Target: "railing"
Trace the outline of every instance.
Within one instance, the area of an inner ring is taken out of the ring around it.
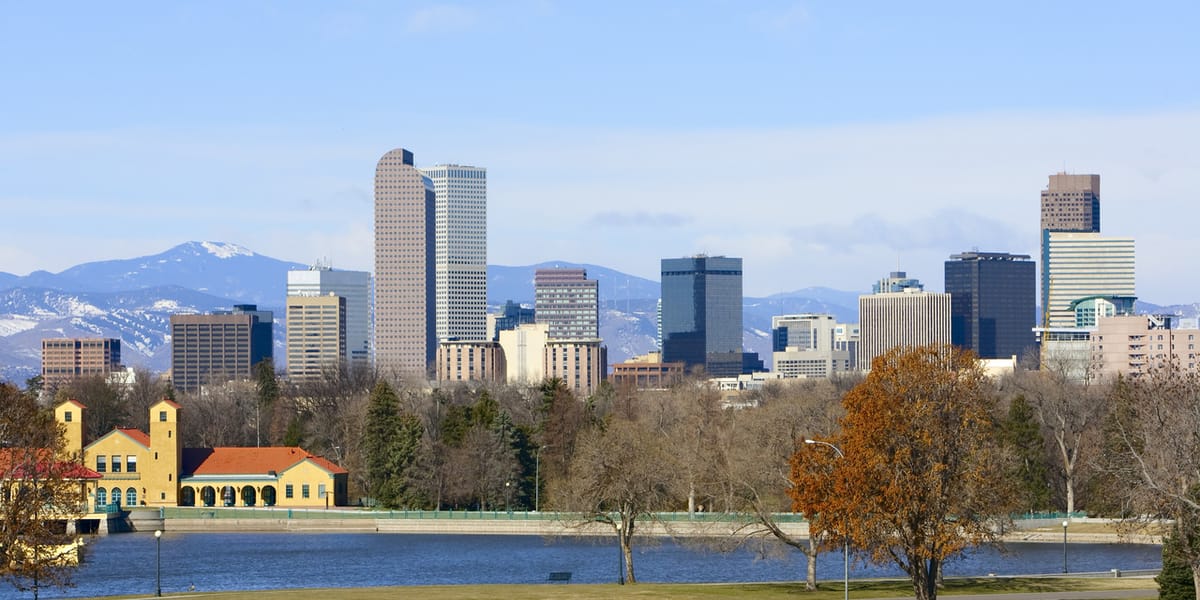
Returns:
[[[512,511],[500,510],[478,511],[452,510],[398,510],[343,508],[334,509],[273,507],[269,508],[228,507],[167,507],[162,510],[164,518],[217,519],[356,519],[405,520],[504,520],[523,521],[576,522],[584,519],[580,514],[552,511]],[[664,522],[737,522],[750,519],[722,513],[704,513],[668,512],[655,514],[655,519]],[[790,513],[775,514],[775,521],[783,523],[798,523],[804,521],[802,515]]]

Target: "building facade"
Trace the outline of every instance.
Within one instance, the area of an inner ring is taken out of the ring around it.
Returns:
[[[316,381],[322,379],[330,369],[337,369],[346,361],[347,331],[346,298],[331,293],[323,296],[288,296],[286,311],[286,342],[287,362],[286,371],[289,379],[294,382]]]
[[[685,365],[681,362],[667,363],[663,362],[661,352],[652,352],[645,355],[633,357],[622,363],[613,364],[610,379],[615,387],[631,387],[638,390],[655,389],[666,389],[682,381],[685,376]]]
[[[836,332],[838,325],[834,316],[826,314],[799,314],[772,316],[773,370],[785,378],[824,378],[850,369],[851,360],[847,346],[838,347],[836,343]]]
[[[745,372],[742,345],[742,258],[698,255],[686,258],[661,259],[661,335],[664,362],[683,362],[689,370],[701,367],[711,376],[735,376]]]
[[[499,383],[505,382],[506,364],[505,354],[497,342],[489,341],[446,341],[439,344],[436,362],[436,377],[438,381],[445,382],[461,381]]]
[[[1138,377],[1155,368],[1161,369],[1173,363],[1175,367],[1184,372],[1195,372],[1198,364],[1197,357],[1200,340],[1200,329],[1176,329],[1172,316],[1156,315],[1125,315],[1101,318],[1091,335],[1090,344],[1092,364],[1096,375],[1107,377],[1125,376]]]
[[[287,277],[287,296],[326,296],[332,293],[345,298],[346,312],[346,344],[345,359],[347,363],[369,364],[371,357],[371,278],[370,273],[362,271],[335,270],[325,266],[314,266],[306,270],[297,270],[289,271]]]
[[[1059,232],[1043,230],[1043,255],[1042,294],[1043,324],[1050,328],[1074,326],[1075,317],[1071,302],[1090,296],[1135,296],[1135,247],[1133,238],[1102,236],[1098,233]]]
[[[861,330],[858,361],[859,369],[869,370],[873,359],[898,346],[911,347],[933,344],[949,344],[951,340],[951,299],[949,294],[927,292],[911,286],[900,292],[891,292],[859,296],[859,314]]]
[[[498,313],[488,314],[488,330],[493,341],[499,341],[500,332],[514,329],[523,324],[536,323],[534,308],[508,300]]]
[[[82,454],[84,463],[101,476],[89,493],[94,513],[104,513],[109,507],[166,506],[242,506],[323,507],[347,505],[348,472],[331,462],[297,447],[244,448],[240,447],[188,448],[183,447],[182,406],[169,400],[161,400],[150,407],[149,432],[133,429],[116,428],[86,445],[83,438],[86,408],[74,400],[62,403],[55,408],[56,419],[63,425],[68,449]]]
[[[1036,323],[1036,279],[1035,264],[1028,255],[987,252],[965,252],[953,255],[945,263],[945,291],[951,295],[951,321],[952,343],[962,348],[971,349],[982,359],[1022,357],[1035,346],[1033,328]]]
[[[435,200],[434,266],[435,278],[435,329],[437,341],[481,341],[490,339],[486,329],[487,299],[487,172],[485,168],[451,164],[419,169],[433,184]]]
[[[508,330],[499,331],[499,344],[503,352],[506,367],[505,380],[510,383],[538,383],[545,379],[544,360],[545,350],[548,339],[548,323],[525,323]]]
[[[191,392],[199,390],[202,385],[252,378],[254,368],[260,363],[273,358],[273,312],[260,310],[254,305],[235,305],[232,311],[201,315],[172,315],[170,319],[171,337],[171,384],[180,391]]]
[[[548,338],[554,340],[599,340],[599,314],[598,281],[587,279],[586,269],[562,268],[552,268],[535,270],[535,321],[548,325]]]
[[[93,375],[108,375],[113,372],[121,370],[121,340],[114,338],[47,338],[42,340],[41,373],[45,385],[51,387],[65,383],[75,378]]]
[[[399,147],[388,152],[378,161],[375,174],[374,233],[375,238],[374,343],[376,365],[386,372],[426,377],[437,348],[435,298],[435,215],[435,193],[432,181],[413,166],[413,153]]]
[[[1075,232],[1100,232],[1100,176],[1095,174],[1069,174],[1061,172],[1050,176],[1047,188],[1041,192],[1041,231]]]
[[[556,378],[561,380],[578,396],[582,398],[592,395],[607,376],[607,352],[600,340],[548,340],[543,355],[543,369],[547,378]]]

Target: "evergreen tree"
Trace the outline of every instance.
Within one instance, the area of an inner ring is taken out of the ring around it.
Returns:
[[[380,505],[390,508],[405,506],[417,501],[410,480],[410,469],[417,459],[422,433],[422,427],[417,416],[400,412],[398,398],[393,388],[386,381],[380,381],[370,395],[363,435],[363,448],[369,492]]]
[[[1013,399],[1002,427],[1005,443],[1015,456],[1014,471],[1011,476],[1016,484],[1021,506],[1032,511],[1048,508],[1050,504],[1050,494],[1045,456],[1045,443],[1033,409],[1022,394]]]
[[[1180,537],[1177,531],[1173,532],[1164,538],[1162,552],[1162,569],[1160,573],[1155,579],[1159,586],[1159,599],[1164,600],[1195,600],[1196,593],[1192,570],[1182,552]]]

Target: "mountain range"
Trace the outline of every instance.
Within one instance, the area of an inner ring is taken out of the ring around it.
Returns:
[[[275,259],[234,244],[215,242],[188,242],[152,256],[82,263],[56,274],[40,270],[23,276],[0,272],[0,378],[21,382],[39,372],[41,339],[51,337],[110,337],[122,339],[122,359],[125,364],[165,372],[170,363],[169,322],[171,314],[192,314],[230,308],[235,304],[253,304],[275,313],[275,355],[280,367],[285,354],[283,321],[287,271],[308,268],[305,264]],[[658,282],[597,265],[552,261],[528,266],[488,266],[489,305],[500,306],[507,300],[533,305],[533,272],[548,267],[585,268],[589,278],[599,280],[601,302],[601,336],[609,347],[609,362],[618,362],[655,349]],[[744,347],[769,362],[771,346],[770,325],[772,315],[828,312],[842,322],[856,321],[858,292],[812,287],[760,298],[744,297]],[[1200,304],[1165,306],[1139,303],[1140,311],[1195,316]]]

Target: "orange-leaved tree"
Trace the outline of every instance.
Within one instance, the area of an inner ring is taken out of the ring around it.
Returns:
[[[877,564],[894,563],[910,577],[917,600],[935,600],[941,563],[968,547],[996,541],[1012,507],[1011,482],[1003,480],[1005,456],[996,442],[996,397],[974,354],[946,345],[932,345],[912,348],[896,348],[875,359],[865,380],[845,395],[841,433],[815,444],[798,444],[791,461],[793,509],[809,516],[811,534],[836,547],[847,541],[864,557]]]

